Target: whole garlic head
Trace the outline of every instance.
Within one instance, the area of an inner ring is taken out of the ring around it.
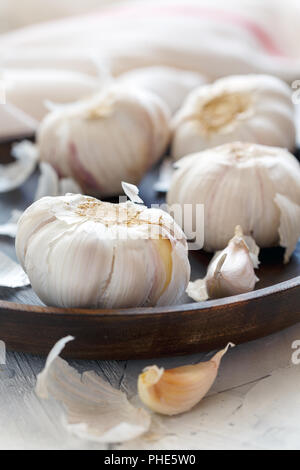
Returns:
[[[234,141],[242,141],[286,148],[293,151],[295,147],[296,134],[294,120],[294,107],[291,97],[291,91],[288,85],[279,79],[272,76],[262,75],[242,75],[240,76],[231,76],[218,80],[214,83],[197,88],[187,98],[182,107],[174,117],[173,124],[172,156],[177,159],[192,153]]]
[[[94,308],[101,307],[114,308],[177,304],[183,294],[189,281],[190,267],[187,255],[187,246],[184,234],[171,217],[161,209],[148,209],[144,206],[135,204],[130,201],[118,204],[105,203],[87,196],[69,194],[63,197],[45,197],[36,202],[24,212],[19,222],[16,240],[16,250],[18,258],[29,278],[33,289],[45,304],[52,306]]]
[[[156,66],[148,67],[134,69],[121,75],[119,79],[122,83],[127,85],[146,89],[158,95],[168,106],[173,115],[180,107],[189,93],[198,86],[203,85],[207,81],[204,76],[196,72],[182,70],[170,67]]]
[[[111,87],[101,93],[91,98],[69,106],[61,107],[49,114],[42,123],[38,132],[37,141],[40,159],[49,163],[56,169],[60,176],[71,177],[78,182],[85,192],[93,195],[110,196],[119,194],[121,190],[121,181],[124,180],[134,184],[138,183],[145,173],[164,153],[169,141],[169,114],[166,105],[156,96],[144,90],[129,90],[125,88]]]
[[[208,251],[217,251],[225,248],[232,235],[236,226],[240,225],[245,235],[251,235],[260,247],[267,247],[279,245],[286,247],[285,261],[287,261],[294,249],[300,234],[300,166],[296,158],[284,149],[239,142],[235,142],[204,151],[184,158],[177,163],[179,169],[175,171],[167,198],[169,206],[178,202],[183,208],[185,204],[192,204],[194,213],[198,204],[204,204],[204,218],[205,232],[204,249]],[[186,233],[189,239],[193,234]]]

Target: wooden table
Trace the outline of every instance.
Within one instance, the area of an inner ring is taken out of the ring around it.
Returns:
[[[37,375],[44,366],[45,358],[20,353],[8,352],[6,366],[0,366],[0,449],[152,449],[257,449],[300,448],[300,402],[299,398],[300,380],[300,367],[291,363],[291,358],[293,353],[292,344],[295,340],[300,340],[300,324],[278,334],[243,345],[229,351],[223,361],[219,376],[208,397],[192,411],[181,416],[170,418],[155,417],[156,439],[141,438],[135,441],[124,444],[105,446],[80,440],[68,434],[61,421],[62,407],[54,401],[40,401],[34,391]],[[135,401],[137,376],[144,367],[153,363],[168,368],[180,365],[206,360],[211,356],[211,352],[186,357],[155,360],[133,361],[71,361],[72,365],[82,372],[86,370],[94,370],[109,381],[112,385],[124,391]],[[25,208],[28,203],[29,194],[33,193],[34,178],[27,186],[10,194],[0,195],[0,223],[5,222],[13,208]],[[28,288],[15,291],[0,288],[0,299],[39,303]],[[14,241],[1,237],[0,248],[14,258]]]

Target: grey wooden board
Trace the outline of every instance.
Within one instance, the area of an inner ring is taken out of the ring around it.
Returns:
[[[142,438],[131,443],[105,446],[78,439],[67,433],[62,422],[62,407],[53,400],[40,400],[36,395],[34,389],[37,375],[44,366],[45,358],[19,353],[8,352],[6,366],[0,366],[0,449],[120,449],[152,448],[159,449],[245,448],[279,448],[281,443],[276,432],[272,437],[266,432],[265,440],[260,443],[241,443],[221,429],[206,433],[203,418],[213,412],[212,406],[223,408],[229,405],[232,400],[238,402],[219,424],[220,427],[229,426],[248,391],[258,382],[269,376],[273,371],[290,365],[292,352],[291,345],[294,340],[300,337],[300,324],[278,334],[243,345],[231,350],[223,360],[218,378],[208,397],[189,414],[169,419],[167,434],[152,443]],[[68,361],[77,371],[93,370],[111,383],[111,385],[124,391],[131,399],[135,400],[137,377],[141,370],[152,363],[168,368],[210,359],[211,353],[182,357],[142,361]],[[246,437],[253,426],[250,419],[248,426],[247,420],[242,421]],[[289,393],[288,400],[296,402],[297,397]],[[294,416],[298,414],[300,419],[300,408],[295,407]],[[288,441],[291,430],[287,428],[285,437]],[[295,371],[300,374],[299,366],[293,366]],[[281,425],[279,416],[278,429]]]

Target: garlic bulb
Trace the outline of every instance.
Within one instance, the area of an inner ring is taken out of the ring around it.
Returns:
[[[251,237],[244,237],[241,227],[236,227],[234,237],[230,240],[228,245],[223,251],[217,252],[209,264],[205,279],[200,279],[194,282],[190,282],[187,289],[187,294],[193,299],[198,302],[210,298],[219,298],[249,292],[253,290],[258,279],[253,268],[257,268],[259,263],[258,258],[259,249]]]
[[[296,158],[284,149],[245,143],[235,142],[204,151],[184,158],[177,163],[179,169],[175,171],[167,198],[169,206],[178,202],[183,209],[185,204],[191,204],[195,215],[196,204],[203,204],[205,213],[204,220],[205,232],[204,249],[208,251],[216,251],[225,248],[232,235],[236,226],[240,225],[245,235],[251,235],[260,247],[267,247],[279,245],[286,247],[285,261],[288,261],[290,255],[294,249],[300,234],[300,217],[298,216],[300,205],[300,166]],[[186,233],[189,239],[193,235]]]
[[[148,67],[135,69],[123,74],[119,78],[120,82],[127,85],[146,89],[158,95],[168,106],[172,114],[173,114],[179,109],[187,95],[195,88],[204,84],[206,80],[203,75],[196,72],[182,70],[170,67],[156,66]]]
[[[38,132],[37,141],[40,159],[51,164],[61,176],[70,176],[77,181],[86,193],[107,196],[115,195],[120,193],[122,180],[137,184],[149,167],[157,161],[163,154],[169,141],[169,117],[167,108],[159,98],[146,91],[130,90],[124,88],[112,87],[88,100],[58,109],[49,114],[42,123]]]
[[[155,412],[166,415],[176,415],[188,411],[196,405],[207,393],[213,384],[216,378],[221,360],[228,348],[235,346],[230,342],[227,347],[223,350],[214,355],[210,361],[192,365],[184,366],[168,370],[154,366],[148,367],[139,375],[138,382],[138,390],[139,396],[143,403]]]
[[[295,147],[295,140],[294,107],[291,97],[291,91],[288,85],[275,77],[264,75],[246,75],[244,76],[230,76],[219,80],[212,84],[200,87],[193,91],[186,100],[183,106],[174,117],[173,128],[172,156],[177,159],[189,154],[219,145],[237,140],[287,148],[293,151]]]
[[[36,120],[42,120],[48,112],[45,102],[47,100],[53,101],[59,103],[66,103],[75,101],[89,96],[97,92],[101,89],[102,84],[101,80],[81,73],[67,70],[45,69],[6,69],[1,73],[0,77],[3,81],[6,92],[6,101],[14,105]]]
[[[69,194],[62,197],[45,197],[36,202],[25,211],[19,222],[16,240],[16,250],[18,258],[29,278],[33,289],[45,304],[53,306],[68,307],[103,307],[114,308],[177,304],[189,283],[190,267],[187,255],[187,246],[184,234],[171,217],[160,209],[148,209],[144,206],[135,204],[130,201],[118,204],[103,202],[87,196]]]

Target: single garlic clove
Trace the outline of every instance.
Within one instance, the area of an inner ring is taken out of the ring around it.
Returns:
[[[205,278],[189,283],[187,290],[187,294],[194,300],[198,302],[212,298],[220,298],[252,291],[259,280],[255,274],[254,268],[258,267],[259,262],[258,259],[259,249],[251,237],[244,237],[241,227],[237,226],[235,230],[235,235],[230,241],[227,248],[220,252],[216,253],[208,267],[207,273]]]
[[[201,401],[213,384],[216,378],[221,360],[224,355],[233,344],[229,343],[225,349],[218,352],[210,361],[192,365],[185,366],[167,370],[153,366],[147,368],[139,375],[138,382],[138,393],[140,398],[145,405],[155,412],[166,415],[176,415],[188,411]]]

